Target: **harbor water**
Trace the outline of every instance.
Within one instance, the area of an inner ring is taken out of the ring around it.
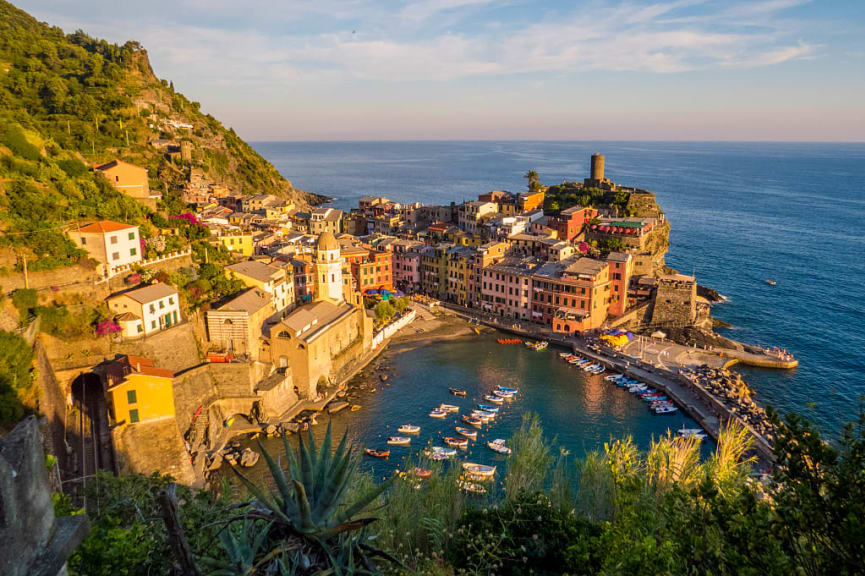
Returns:
[[[726,335],[746,342],[784,347],[800,359],[799,369],[788,371],[741,369],[762,404],[806,415],[830,435],[837,435],[844,423],[857,418],[861,394],[865,394],[865,199],[865,144],[606,142],[370,142],[298,143],[258,143],[253,146],[299,188],[337,198],[333,206],[349,210],[362,195],[382,195],[398,201],[437,204],[466,201],[492,189],[524,190],[526,170],[537,170],[544,185],[586,178],[592,152],[606,154],[606,176],[618,183],[653,190],[672,225],[668,264],[720,291],[729,301],[715,306],[712,314],[732,325]],[[555,394],[537,398],[551,410],[544,415],[546,430],[563,438],[574,432],[566,424],[581,419],[594,402],[570,402]],[[442,374],[457,369],[450,358],[459,358],[459,346],[446,344],[449,354],[439,355]],[[514,376],[527,381],[547,377],[547,386],[569,385],[555,381],[557,369],[538,377],[528,370]],[[411,356],[420,362],[425,353],[436,354],[437,347]],[[357,419],[378,418],[374,411],[364,411]],[[626,409],[616,413],[616,418],[631,418]],[[568,412],[568,419],[554,420],[559,411]]]

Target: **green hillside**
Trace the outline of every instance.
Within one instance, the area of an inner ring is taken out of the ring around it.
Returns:
[[[151,189],[161,190],[165,199],[162,209],[175,212],[183,208],[179,193],[193,169],[205,181],[247,194],[269,193],[291,198],[300,206],[319,201],[317,197],[296,189],[245,142],[210,115],[202,113],[199,105],[173,90],[171,83],[155,77],[143,46],[132,40],[121,46],[92,38],[80,31],[69,34],[39,21],[8,3],[0,0],[0,253],[0,268],[15,260],[12,251],[26,254],[42,269],[73,263],[80,256],[57,229],[65,222],[96,217],[142,222],[150,211],[116,192],[102,177],[93,173],[89,166],[118,158],[149,168]],[[170,155],[150,143],[156,139],[191,143],[192,161],[182,161],[178,154]]]

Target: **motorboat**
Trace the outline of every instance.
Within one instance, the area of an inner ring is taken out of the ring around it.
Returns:
[[[477,438],[477,431],[471,429],[460,427],[456,427],[455,429],[458,434],[464,437],[474,440]]]
[[[411,438],[402,436],[392,436],[387,438],[387,444],[392,445],[409,445],[411,441]]]
[[[459,407],[455,405],[445,404],[441,404],[439,408],[439,409],[449,413],[455,413],[459,411]]]
[[[497,404],[501,404],[504,402],[504,398],[499,397],[494,395],[487,395],[483,398],[487,401],[492,402]]]
[[[447,446],[459,448],[463,449],[467,448],[468,444],[468,438],[462,437],[444,437],[443,441]]]
[[[496,466],[491,466],[468,462],[464,462],[462,465],[463,470],[468,473],[477,476],[486,478],[491,477],[496,473]]]
[[[487,446],[494,451],[498,453],[507,455],[511,453],[511,449],[506,445],[506,440],[502,439],[496,439],[487,443]]]
[[[494,390],[493,395],[506,400],[511,400],[516,395],[513,393],[500,390]]]
[[[367,456],[377,458],[388,458],[390,454],[390,450],[374,449],[368,448],[364,451]]]
[[[467,415],[463,415],[462,420],[473,427],[480,428],[484,425],[484,421],[479,418],[472,416]]]
[[[519,393],[519,390],[515,388],[508,387],[499,385],[498,387],[497,385],[497,390],[504,392],[510,393],[515,395]]]
[[[490,412],[483,410],[473,410],[471,415],[486,421],[495,419],[496,415],[495,413]]]
[[[404,434],[418,434],[421,430],[420,426],[406,424],[399,427],[397,432]]]
[[[485,404],[478,404],[478,408],[482,410],[487,412],[498,413],[500,409],[501,408],[497,406],[493,406]]]
[[[451,387],[453,388],[449,388],[449,391],[452,395],[457,396],[464,397],[467,395],[467,391],[463,389],[459,389],[455,388]]]
[[[444,460],[455,456],[457,452],[454,448],[435,446],[428,448],[425,452],[426,456],[434,460]]]
[[[447,412],[438,408],[437,408],[428,413],[431,418],[443,419],[447,416]]]

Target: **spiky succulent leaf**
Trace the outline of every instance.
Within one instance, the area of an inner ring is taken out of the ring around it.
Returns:
[[[260,440],[258,442],[261,453],[264,457],[272,477],[280,495],[279,504],[281,509],[285,510],[285,504],[292,499],[293,496],[286,477],[283,471],[270,455]]]
[[[318,453],[318,457],[314,474],[315,480],[315,490],[313,496],[313,501],[318,501],[325,490],[325,486],[326,476],[329,471],[331,464],[331,446],[332,422],[329,422],[321,448]]]
[[[312,474],[314,468],[311,455],[301,436],[299,439],[299,449],[300,471],[301,481],[307,493],[313,493],[314,483]],[[312,431],[309,432],[309,437],[312,438]]]
[[[299,513],[300,523],[299,529],[301,532],[312,533],[315,531],[316,527],[313,522],[309,502],[306,491],[302,483],[296,480],[293,480],[295,491],[295,495]]]
[[[342,521],[350,520],[355,515],[364,509],[393,484],[396,478],[395,474],[387,481],[377,486],[366,495],[362,497],[339,516]]]
[[[281,507],[268,496],[266,492],[240,472],[236,467],[232,466],[231,469],[240,479],[244,485],[254,497],[270,511],[284,521],[290,523],[291,519],[286,514]]]

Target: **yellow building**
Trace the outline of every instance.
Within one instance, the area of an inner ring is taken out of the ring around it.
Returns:
[[[237,233],[229,233],[221,234],[217,236],[218,241],[229,251],[238,254],[242,254],[243,256],[250,257],[254,254],[254,247],[253,234],[239,232]]]
[[[114,421],[120,425],[129,425],[171,418],[175,416],[173,384],[173,373],[169,370],[155,367],[149,358],[137,356],[123,356],[107,365],[105,369],[107,399]]]
[[[157,200],[161,199],[161,193],[150,190],[148,172],[146,168],[138,166],[119,160],[114,161],[94,167],[96,171],[100,172],[118,191],[151,207],[155,208]]]

